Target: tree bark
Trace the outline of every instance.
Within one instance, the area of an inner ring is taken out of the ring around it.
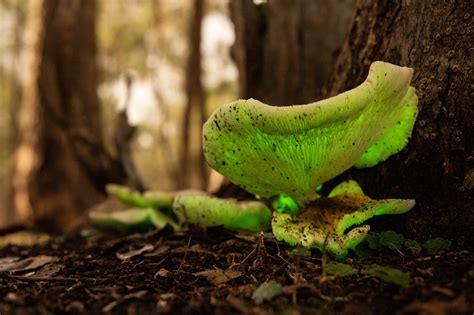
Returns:
[[[124,173],[120,163],[109,156],[105,150],[101,133],[101,119],[97,89],[96,42],[95,35],[95,18],[96,14],[95,1],[85,0],[39,0],[31,1],[29,23],[30,31],[36,33],[32,63],[30,85],[26,87],[20,125],[20,141],[16,151],[13,169],[13,197],[18,217],[21,221],[52,231],[67,231],[84,210],[101,199],[104,184],[110,181],[119,182],[124,178]]]
[[[201,44],[201,35],[203,14],[205,2],[204,0],[195,0],[191,21],[188,33],[189,35],[189,54],[186,67],[186,90],[187,102],[183,116],[180,171],[181,173],[179,184],[179,188],[190,187],[194,171],[197,170],[197,176],[200,178],[198,186],[202,189],[206,187],[208,175],[206,163],[202,152],[197,154],[198,158],[194,158],[195,154],[191,149],[191,141],[192,133],[198,131],[207,119],[201,76],[201,54],[200,50]],[[197,118],[199,123],[193,123],[193,118]]]
[[[240,97],[245,98],[252,97],[273,105],[285,105],[310,102],[320,98],[322,86],[330,73],[333,62],[333,54],[340,46],[350,26],[352,16],[354,12],[354,0],[335,1],[315,0],[303,0],[299,1],[285,0],[270,0],[266,3],[257,5],[251,0],[237,0],[230,2],[231,15],[235,26],[236,38],[233,53],[239,72]]]
[[[473,109],[472,104],[474,96],[473,71],[473,27],[474,7],[467,1],[406,1],[358,1],[356,14],[350,33],[341,50],[326,96],[330,96],[354,87],[362,82],[366,76],[371,62],[380,60],[414,68],[413,86],[417,89],[420,111],[411,141],[405,149],[382,164],[368,170],[353,170],[347,175],[359,181],[370,197],[415,198],[418,205],[403,218],[402,226],[407,234],[419,238],[442,236],[472,243],[474,232],[474,207],[472,191],[474,187],[473,120]]]
[[[131,92],[133,82],[131,74],[126,74],[125,78],[126,90],[125,107],[117,113],[117,118],[115,126],[114,142],[118,157],[122,164],[125,173],[128,180],[128,184],[134,189],[141,192],[145,190],[145,186],[140,177],[134,163],[132,151],[131,142],[136,132],[136,126],[131,126],[128,121],[129,121],[127,110],[129,108]]]

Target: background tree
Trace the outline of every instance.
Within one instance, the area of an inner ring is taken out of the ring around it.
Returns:
[[[271,0],[257,6],[252,0],[237,0],[230,2],[232,19],[235,25],[236,41],[233,52],[239,72],[240,97],[245,98],[252,97],[273,105],[297,104],[312,101],[320,97],[322,87],[330,73],[333,62],[333,55],[340,46],[349,28],[354,10],[354,0],[335,1],[313,0],[292,1],[288,0]]]
[[[102,198],[101,192],[105,183],[112,181],[117,182],[123,179],[124,173],[120,163],[109,156],[104,148],[101,133],[101,119],[97,89],[95,21],[96,12],[95,1],[40,0],[30,2],[29,15],[29,30],[35,36],[31,69],[31,79],[26,89],[20,124],[20,141],[15,154],[12,183],[14,201],[19,219],[24,222],[33,223],[49,231],[67,230],[79,215],[87,208]]]
[[[472,128],[474,120],[472,103],[474,95],[473,74],[473,36],[472,27],[474,8],[468,1],[408,1],[386,2],[360,0],[357,4],[357,12],[350,33],[341,49],[326,97],[359,85],[366,76],[371,61],[381,60],[414,68],[413,86],[417,89],[420,111],[411,141],[403,151],[382,164],[368,170],[353,170],[348,174],[360,182],[369,195],[376,197],[390,196],[416,198],[417,207],[404,216],[403,227],[407,235],[426,238],[440,236],[472,242],[474,233],[474,207],[472,191],[474,187],[474,164]]]
[[[188,41],[189,49],[186,67],[186,91],[187,103],[183,115],[182,138],[181,146],[180,177],[179,186],[182,188],[190,186],[190,180],[194,172],[198,173],[200,179],[199,188],[206,188],[208,174],[205,159],[200,149],[196,158],[194,155],[195,151],[191,150],[191,139],[198,139],[200,148],[201,138],[200,133],[202,124],[206,121],[207,117],[206,109],[201,78],[201,43],[202,23],[205,1],[203,0],[195,0],[188,32]]]

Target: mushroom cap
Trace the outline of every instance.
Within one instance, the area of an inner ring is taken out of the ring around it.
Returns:
[[[219,226],[221,225],[227,228],[245,230],[255,232],[259,232],[269,230],[271,226],[271,219],[272,215],[270,210],[264,203],[257,201],[238,201],[234,199],[220,199],[215,197],[203,195],[177,195],[173,203],[173,210],[177,217],[180,224],[194,224],[203,227]]]
[[[270,106],[253,99],[237,101],[220,106],[203,126],[203,152],[210,166],[246,190],[261,197],[268,198],[283,193],[290,195],[300,205],[304,205],[314,193],[316,187],[353,166],[360,167],[371,167],[400,151],[408,143],[417,114],[417,99],[414,89],[409,86],[413,72],[411,68],[397,66],[382,62],[376,62],[371,65],[368,77],[360,86],[331,98],[309,104],[279,107]]]
[[[123,210],[110,212],[90,211],[89,216],[93,224],[104,227],[109,228],[123,230],[142,230],[154,227],[160,229],[164,228],[166,225],[170,225],[174,230],[179,230],[178,225],[170,218],[156,209],[150,208],[131,208]]]
[[[361,224],[375,216],[401,214],[411,210],[416,202],[411,199],[392,199],[374,200],[366,196],[358,184],[351,180],[340,184],[332,190],[327,198],[322,198],[312,201],[304,211],[296,215],[274,212],[272,222],[272,230],[276,238],[292,245],[298,245],[310,248],[326,249],[337,255],[344,255],[350,249],[354,249],[365,237],[371,228],[367,225],[360,226],[350,229],[352,227]]]

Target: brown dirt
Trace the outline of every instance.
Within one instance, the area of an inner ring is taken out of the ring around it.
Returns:
[[[473,270],[474,256],[471,249],[459,249],[431,256],[401,256],[387,253],[364,259],[349,258],[345,261],[360,269],[373,263],[399,268],[410,274],[412,281],[406,288],[384,283],[361,274],[349,277],[322,276],[322,256],[316,252],[310,257],[295,254],[292,248],[263,235],[254,237],[232,233],[219,228],[176,234],[166,231],[127,235],[103,235],[94,239],[87,239],[78,235],[54,239],[46,244],[26,247],[10,245],[0,250],[0,258],[13,257],[20,259],[42,255],[53,256],[48,264],[42,264],[37,257],[38,267],[19,270],[0,271],[0,314],[97,314],[101,313],[134,314],[166,313],[171,314],[281,314],[472,314],[474,309]],[[256,305],[250,296],[259,284],[272,279],[283,285],[283,292],[271,301]]]

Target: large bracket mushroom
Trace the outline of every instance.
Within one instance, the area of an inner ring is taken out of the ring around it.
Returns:
[[[219,107],[204,125],[203,132],[203,152],[210,166],[246,190],[263,198],[269,198],[284,193],[290,196],[301,206],[314,198],[316,187],[352,167],[371,167],[400,151],[408,143],[417,114],[417,99],[414,88],[409,86],[413,72],[411,68],[397,66],[382,62],[374,62],[371,66],[367,79],[359,86],[349,91],[321,101],[304,105],[278,107],[268,105],[253,99],[236,101]]]
[[[317,187],[351,167],[371,167],[403,149],[410,137],[417,114],[417,99],[414,88],[409,86],[413,70],[382,62],[376,62],[371,65],[367,80],[356,88],[328,99],[305,105],[274,107],[252,99],[238,101],[223,105],[214,112],[203,127],[203,152],[210,166],[259,198],[273,202],[274,213],[271,221],[271,211],[262,201],[240,202],[233,200],[223,200],[203,194],[149,192],[142,195],[120,187],[109,186],[109,192],[124,203],[148,209],[136,211],[136,217],[128,213],[121,217],[95,217],[97,223],[131,218],[140,223],[147,221],[157,227],[168,224],[177,229],[186,224],[205,226],[222,225],[229,228],[249,230],[254,232],[267,230],[271,227],[276,238],[290,244],[313,248],[325,249],[337,255],[343,255],[363,240],[370,229],[368,224],[350,229],[377,215],[405,213],[414,206],[414,200],[401,200],[395,199],[373,200],[364,195],[358,184],[352,181],[344,182],[333,189],[327,198],[319,198],[316,192]],[[151,210],[160,211],[165,217],[158,216]]]

